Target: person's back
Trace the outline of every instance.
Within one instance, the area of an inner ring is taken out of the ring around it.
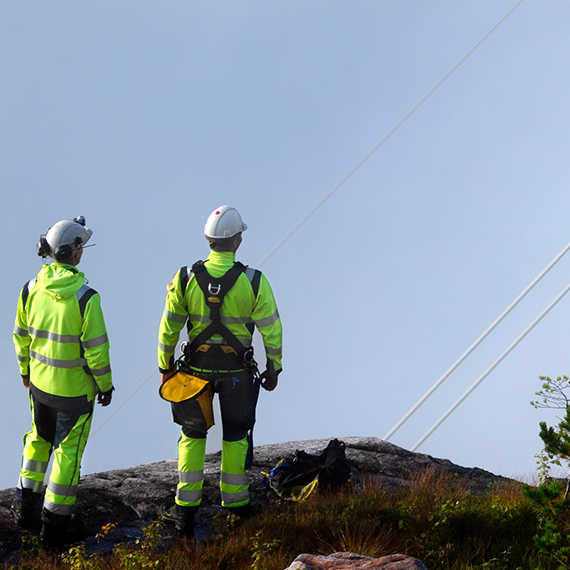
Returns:
[[[158,358],[163,384],[175,373],[174,354],[181,329],[187,325],[188,341],[183,349],[183,363],[193,373],[207,380],[219,395],[223,429],[221,478],[220,485],[223,505],[236,514],[245,514],[249,501],[247,474],[251,465],[253,447],[251,434],[255,420],[255,409],[260,385],[269,390],[275,389],[281,368],[282,342],[281,321],[269,282],[261,272],[235,261],[235,254],[241,243],[243,231],[247,228],[234,208],[223,206],[211,213],[204,230],[211,250],[207,260],[179,270],[167,288],[168,293],[159,332]],[[203,413],[195,400],[172,404],[174,421],[183,427],[179,446],[179,480],[174,509],[161,508],[163,519],[176,523],[180,531],[191,532],[196,509],[200,506],[207,427]],[[259,376],[253,359],[252,338],[255,327],[261,332],[266,354],[266,370]]]
[[[280,371],[281,341],[282,332],[277,309],[271,288],[265,276],[259,271],[246,266],[231,288],[224,296],[220,309],[221,322],[242,344],[232,351],[220,334],[215,334],[203,343],[199,352],[193,351],[191,368],[207,370],[244,370],[242,356],[236,352],[251,347],[254,328],[258,328],[262,334],[267,355],[267,368],[272,371]],[[162,344],[170,348],[169,352],[159,350],[159,362],[161,370],[168,369],[173,355],[173,347],[178,339],[180,319],[186,319],[189,344],[198,338],[211,324],[210,308],[207,299],[196,278],[189,279],[187,275],[192,275],[191,268],[181,268],[169,286],[171,302],[168,306],[171,322],[167,319],[162,320],[161,338],[167,342]],[[230,251],[220,251],[212,250],[203,265],[209,277],[222,278],[235,264],[235,253]],[[185,279],[185,270],[188,284],[177,287],[174,285]],[[176,322],[174,327],[169,327],[172,321]]]
[[[93,378],[93,374],[106,375],[109,363],[108,350],[104,351],[100,347],[108,343],[103,319],[94,313],[101,313],[99,295],[85,284],[85,275],[72,265],[55,262],[43,267],[39,274],[35,285],[30,289],[24,310],[30,339],[29,352],[31,356],[30,363],[31,389],[40,399],[54,402],[58,399],[49,397],[81,398],[85,403],[93,400],[98,387]],[[84,296],[89,296],[87,321],[89,329],[87,338],[83,330],[85,323],[83,312]],[[89,357],[89,373],[85,368],[87,363]]]
[[[85,227],[85,220],[81,217],[73,220],[61,220],[41,237],[36,250],[44,258],[49,255],[55,259],[51,265],[44,265],[36,278],[25,284],[20,294],[13,337],[23,383],[30,391],[32,429],[24,438],[23,460],[12,510],[15,521],[21,526],[30,528],[41,523],[37,511],[43,497],[40,539],[51,545],[61,545],[70,539],[70,524],[75,504],[81,459],[87,440],[92,419],[95,396],[103,406],[110,404],[113,388],[109,358],[109,345],[98,292],[86,285],[84,274],[77,269],[85,245],[91,236],[91,230]],[[54,459],[47,487],[43,496],[43,483],[52,452]]]

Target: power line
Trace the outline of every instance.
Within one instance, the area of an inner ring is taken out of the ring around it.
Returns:
[[[416,443],[411,450],[415,451],[449,416],[502,361],[527,335],[570,290],[570,283],[555,299],[525,330],[508,348],[472,385],[439,419]]]
[[[91,433],[92,436],[99,432],[106,423],[110,421],[119,410],[127,404],[130,400],[156,373],[159,369],[155,369],[124,399],[117,407],[114,408],[113,412],[108,415],[103,422],[96,427]]]
[[[519,295],[487,329],[450,368],[416,403],[385,436],[383,440],[387,441],[417,410],[452,373],[496,327],[550,270],[567,252],[570,248],[570,242],[565,247]]]
[[[321,200],[267,255],[257,267],[260,267],[291,238],[320,207],[340,189],[349,178],[388,140],[437,90],[486,40],[525,0],[518,0],[512,8],[451,68],[451,69],[417,104],[371,149],[342,179],[329,193],[324,196]]]
[[[525,0],[518,0],[515,4],[450,70],[401,120],[378,142],[348,173],[284,238],[267,254],[257,266],[260,267],[274,255],[305,223],[329,198],[333,196],[354,173],[388,140],[423,104],[474,52]],[[97,429],[92,432],[94,434],[106,423],[114,416],[116,412],[124,406],[142,387],[157,370],[154,370],[119,406]]]

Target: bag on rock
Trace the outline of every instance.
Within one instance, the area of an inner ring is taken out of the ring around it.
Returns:
[[[292,460],[284,459],[280,460],[270,473],[263,473],[263,487],[272,489],[282,498],[286,500],[297,501],[303,500],[317,487],[323,490],[335,489],[350,481],[351,468],[345,454],[345,443],[333,438],[319,455],[311,455],[302,450],[297,450]]]

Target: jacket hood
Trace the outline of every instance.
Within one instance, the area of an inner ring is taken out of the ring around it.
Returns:
[[[66,299],[76,294],[85,282],[85,275],[75,267],[70,265],[58,263],[53,263],[49,265],[44,265],[38,276],[38,283],[41,290],[49,295],[56,300]]]

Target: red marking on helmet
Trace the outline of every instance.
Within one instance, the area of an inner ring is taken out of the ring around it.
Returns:
[[[220,211],[216,211],[215,214],[218,215],[220,214]]]

